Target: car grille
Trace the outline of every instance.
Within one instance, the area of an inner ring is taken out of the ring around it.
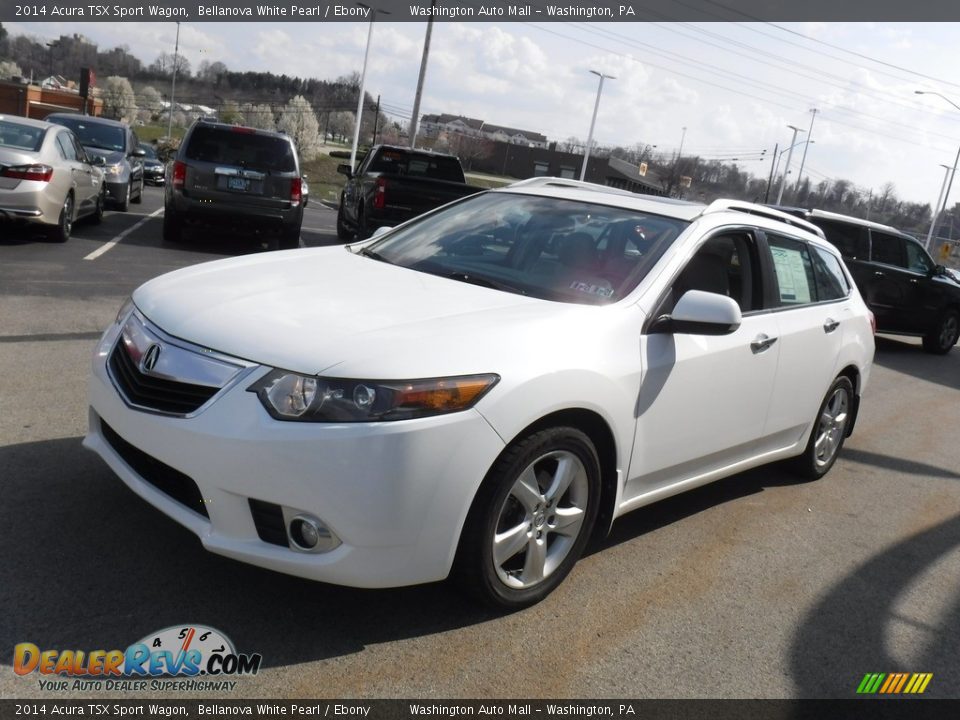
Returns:
[[[129,354],[123,342],[118,342],[110,356],[108,363],[114,383],[130,404],[144,408],[172,414],[185,415],[197,410],[218,392],[218,388],[169,380],[141,373]]]
[[[289,543],[282,509],[279,505],[249,498],[249,503],[253,520],[259,537],[262,541],[279,546],[289,547]]]
[[[100,425],[103,436],[112,448],[137,475],[154,487],[189,509],[205,517],[209,517],[201,492],[194,480],[185,474],[163,463],[135,447],[117,434],[106,422],[100,419]]]

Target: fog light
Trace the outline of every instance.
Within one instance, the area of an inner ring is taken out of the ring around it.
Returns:
[[[332,550],[340,544],[340,540],[318,520],[310,516],[304,515],[297,515],[289,523],[288,532],[292,547],[297,551],[318,553]]]

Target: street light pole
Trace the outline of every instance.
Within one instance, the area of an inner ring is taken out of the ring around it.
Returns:
[[[169,113],[168,118],[168,132],[167,137],[172,139],[172,121],[174,109],[175,95],[175,85],[178,62],[178,52],[179,40],[180,22],[176,22],[177,28],[176,33],[175,50],[172,73],[172,78]]]
[[[433,26],[433,13],[428,19],[419,73],[413,109],[408,132],[409,136],[409,147],[414,149],[419,128],[419,114],[431,39]],[[431,6],[432,10],[436,8],[436,0],[432,0]]]
[[[945,169],[945,173],[936,204],[934,207],[934,215],[932,218],[931,223],[926,240],[925,245],[928,251],[932,252],[932,239],[939,213],[935,211],[940,207],[950,175],[951,166],[942,164],[939,166]]]
[[[787,162],[786,162],[776,203],[778,206],[782,204],[782,199],[793,151],[796,144],[796,137],[799,132],[805,132],[801,129],[795,126],[789,125],[787,127],[793,130],[793,135],[788,152]]]
[[[812,136],[812,129],[816,115],[820,111],[816,108],[811,108],[811,121],[807,132],[807,136],[802,157],[795,189],[795,195],[798,195],[800,187],[800,183],[802,178],[802,174],[809,145],[814,142],[810,139]]]
[[[945,211],[952,186],[953,180],[956,174],[958,163],[960,163],[960,149],[959,147],[952,169],[949,173],[949,180],[946,186],[946,190],[942,198],[939,208],[935,210],[931,223],[931,227],[928,233],[928,250],[935,225],[941,213]],[[958,110],[960,110],[960,106],[949,98],[939,92],[915,90],[915,94],[921,95],[928,94],[937,96],[944,100]]]
[[[373,8],[362,3],[357,3],[357,6],[368,9],[371,15],[369,25],[368,35],[364,57],[360,83],[358,105],[356,115],[354,134],[350,160],[351,172],[356,169],[355,165],[360,133],[365,89],[365,79],[372,37],[374,22],[378,13],[387,14],[391,14],[387,11]]]
[[[604,82],[604,79],[616,79],[615,76],[606,75],[591,69],[589,72],[599,76],[600,79],[594,108],[585,151],[584,158],[580,174],[580,181],[584,180],[587,167],[590,155],[596,118],[598,113],[599,104]]]

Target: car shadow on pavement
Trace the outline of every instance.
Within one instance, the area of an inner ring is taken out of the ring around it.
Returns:
[[[939,384],[954,389],[960,389],[960,347],[956,347],[945,355],[937,355],[926,353],[917,340],[897,339],[877,335],[875,339],[876,347],[874,361],[877,365],[927,381]]]
[[[359,590],[317,583],[245,565],[205,551],[195,536],[133,494],[96,455],[82,448],[78,437],[0,447],[0,527],[4,527],[3,561],[0,570],[0,647],[11,649],[16,643],[31,642],[45,648],[122,649],[152,632],[174,625],[197,623],[223,630],[241,650],[263,653],[265,666],[283,666],[355,653],[374,643],[433,634],[486,621],[498,615],[464,599],[453,587],[443,583],[390,590]],[[0,653],[0,665],[12,663],[12,652]]]
[[[855,698],[858,685],[867,673],[934,673],[923,698],[957,697],[960,689],[957,683],[960,629],[960,595],[954,574],[943,564],[947,556],[960,550],[960,514],[885,549],[865,562],[827,591],[806,615],[794,634],[790,654],[790,670],[798,698]],[[898,654],[897,647],[921,649]],[[936,617],[935,625],[920,619]]]

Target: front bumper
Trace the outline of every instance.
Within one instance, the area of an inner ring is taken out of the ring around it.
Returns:
[[[441,580],[449,573],[464,520],[478,486],[505,444],[475,409],[439,417],[397,422],[350,424],[287,423],[273,420],[246,387],[270,369],[257,367],[239,384],[225,389],[193,417],[172,417],[131,409],[117,392],[106,370],[106,360],[120,330],[114,325],[105,334],[94,357],[90,387],[90,424],[84,445],[100,455],[113,471],[138,495],[195,533],[209,551],[266,568],[315,580],[357,587],[393,587]],[[304,553],[261,540],[251,510],[251,498],[319,517],[343,543],[327,553]],[[104,433],[104,422],[133,447],[194,480],[208,517],[187,507],[140,476]]]

